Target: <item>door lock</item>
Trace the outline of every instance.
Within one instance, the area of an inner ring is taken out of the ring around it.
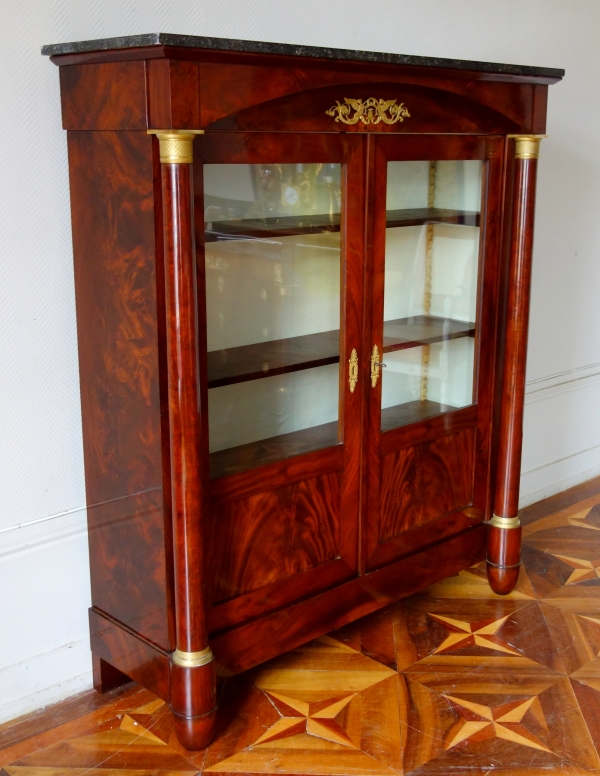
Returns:
[[[372,388],[376,387],[379,377],[380,372],[380,368],[387,367],[385,363],[379,361],[380,355],[379,350],[377,345],[374,345],[372,352],[371,359],[371,382]]]

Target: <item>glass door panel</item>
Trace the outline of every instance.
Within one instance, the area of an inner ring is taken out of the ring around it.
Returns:
[[[474,342],[477,325],[476,319],[480,238],[479,233],[482,181],[482,162],[478,160],[445,161],[391,161],[387,163],[383,354],[373,353],[373,367],[377,375],[378,363],[382,379],[381,406],[381,430],[385,431],[468,405],[473,402]]]
[[[211,476],[215,477],[337,444],[339,436],[341,269],[340,227],[341,209],[341,164],[321,163],[299,164],[205,164],[204,175],[206,289],[208,364],[209,447],[211,455]]]

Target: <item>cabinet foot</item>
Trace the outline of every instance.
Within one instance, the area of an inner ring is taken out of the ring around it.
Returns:
[[[179,743],[185,748],[189,750],[200,750],[206,748],[211,742],[213,737],[217,712],[216,706],[212,711],[204,715],[188,717],[177,713],[171,708],[174,724],[174,729]]]
[[[515,568],[496,568],[487,563],[487,570],[488,582],[493,592],[499,595],[507,595],[512,592],[516,585],[518,580],[520,565]]]
[[[501,518],[494,515],[488,526],[487,561],[487,575],[490,586],[493,592],[499,595],[507,595],[514,589],[517,583],[521,564],[521,536],[522,530],[518,518]]]
[[[175,732],[180,743],[187,749],[193,750],[202,749],[209,745],[212,739],[216,719],[217,703],[215,662],[211,652],[208,648],[206,658],[210,659],[208,663],[194,665],[194,660],[181,659],[180,655],[190,655],[190,653],[173,653],[170,669],[171,710],[173,714]]]
[[[93,687],[100,693],[105,693],[109,691],[132,681],[131,678],[124,674],[116,668],[96,655],[92,653],[93,665]]]

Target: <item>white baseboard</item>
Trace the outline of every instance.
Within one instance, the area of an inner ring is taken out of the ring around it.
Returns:
[[[528,383],[525,404],[524,441],[519,507],[524,507],[577,485],[600,474],[600,363],[587,366]]]
[[[88,637],[15,664],[0,669],[0,723],[16,718],[22,715],[63,700],[69,697],[92,687],[91,655]]]
[[[600,475],[600,446],[590,451],[585,451],[558,462],[544,466],[521,476],[521,495],[519,501],[519,508],[523,508],[532,504],[559,493]],[[581,467],[587,465],[592,459],[596,462],[591,468],[582,471]]]
[[[0,533],[0,589],[2,593],[2,637],[0,641],[0,723],[47,705],[57,702],[92,686],[91,656],[89,643],[87,610],[90,604],[90,587],[86,519],[85,511],[79,511]]]

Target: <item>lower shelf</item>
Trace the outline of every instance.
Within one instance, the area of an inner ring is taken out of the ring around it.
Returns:
[[[226,476],[295,456],[332,446],[338,444],[338,421],[328,423],[305,429],[211,453],[210,458],[210,479]]]
[[[382,410],[381,415],[381,432],[388,431],[398,427],[403,426],[422,421],[428,418],[448,412],[454,411],[459,408],[450,405],[446,405],[427,400],[418,400],[389,407]]]
[[[338,444],[338,421],[317,426],[261,440],[219,451],[210,454],[210,479],[231,475],[257,467]],[[417,400],[383,409],[381,415],[381,431],[385,432],[399,427],[419,422],[431,417],[456,410],[456,407],[431,401],[421,401]]]

